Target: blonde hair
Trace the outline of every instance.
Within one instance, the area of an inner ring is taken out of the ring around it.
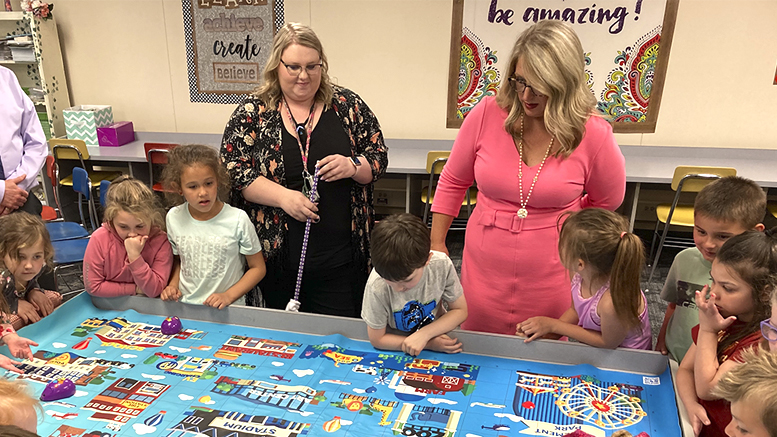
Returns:
[[[516,125],[524,113],[518,94],[510,83],[508,78],[512,78],[517,65],[521,61],[526,81],[538,92],[549,98],[544,113],[544,123],[548,132],[555,137],[561,146],[556,155],[568,156],[579,146],[585,131],[585,124],[594,111],[596,99],[587,84],[584,68],[585,62],[583,49],[579,39],[571,27],[560,21],[541,21],[525,30],[515,42],[496,100],[499,106],[509,113],[503,127],[516,139],[519,135],[519,129]]]
[[[17,262],[19,258],[19,250],[33,246],[40,242],[42,242],[46,266],[50,268],[53,266],[53,259],[54,251],[49,234],[41,218],[22,211],[0,217],[0,264],[3,268],[7,268],[3,259],[7,256]],[[4,297],[0,296],[0,311],[8,313],[7,303]]]
[[[23,410],[32,411],[37,416],[43,414],[42,406],[38,400],[31,395],[31,391],[28,385],[24,382],[17,380],[12,381],[5,378],[0,378],[0,425],[15,425],[17,417]]]
[[[324,104],[328,109],[334,93],[328,73],[328,61],[320,40],[311,28],[299,23],[286,23],[275,35],[269,56],[263,72],[264,84],[254,91],[254,95],[265,104],[265,110],[277,108],[282,96],[282,93],[278,76],[278,69],[281,65],[281,57],[284,51],[292,44],[296,44],[316,50],[320,57],[322,65],[320,74],[321,78],[319,88],[316,93],[315,100]]]
[[[181,180],[182,175],[186,168],[196,166],[202,166],[211,168],[217,178],[219,199],[223,201],[228,198],[231,181],[221,161],[217,150],[205,145],[191,144],[193,145],[182,145],[171,149],[168,155],[168,164],[164,167],[162,178],[166,196],[171,204],[176,205],[183,203],[183,197],[179,194],[182,189]]]
[[[603,277],[608,277],[610,293],[614,308],[618,317],[627,327],[635,328],[640,325],[640,307],[643,301],[640,286],[640,276],[645,260],[644,247],[640,238],[635,234],[628,232],[628,222],[623,216],[608,210],[597,208],[587,208],[569,214],[560,231],[559,244],[559,253],[565,266],[573,265],[577,260],[581,259]]]
[[[741,357],[744,362],[723,375],[713,391],[713,395],[731,402],[743,401],[750,403],[750,408],[761,404],[760,419],[770,436],[777,437],[777,354],[761,350],[760,353],[750,349],[743,352]]]
[[[161,211],[161,206],[157,197],[151,189],[142,182],[134,178],[127,176],[122,176],[112,182],[107,191],[106,196],[106,206],[104,212],[104,222],[108,223],[113,227],[113,221],[121,210],[137,218],[151,227],[155,227],[164,230],[164,220]]]

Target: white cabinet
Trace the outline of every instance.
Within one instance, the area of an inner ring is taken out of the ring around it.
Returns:
[[[0,64],[14,72],[23,88],[33,88],[42,90],[42,98],[34,100],[45,132],[48,138],[65,136],[65,130],[62,110],[70,107],[70,101],[64,69],[62,55],[56,27],[55,19],[41,20],[34,18],[31,13],[23,12],[0,12],[0,37],[15,35],[31,34],[33,43],[34,60],[24,61],[4,59],[0,57]]]

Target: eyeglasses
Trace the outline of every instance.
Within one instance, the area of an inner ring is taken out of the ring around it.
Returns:
[[[532,86],[527,84],[525,80],[514,77],[509,77],[508,80],[515,90],[517,94],[522,95],[526,88],[527,88],[531,91],[532,95],[536,97],[541,97],[545,95],[537,92]]]
[[[288,65],[283,60],[279,60],[286,68],[289,74],[296,77],[300,75],[303,70],[303,66],[294,64]],[[310,76],[320,73],[323,63],[317,63],[304,66],[304,71]]]
[[[770,318],[760,322],[761,332],[763,337],[767,340],[773,342],[777,341],[777,327],[776,327],[770,323]]]

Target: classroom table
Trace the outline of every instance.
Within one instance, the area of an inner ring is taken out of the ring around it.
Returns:
[[[56,310],[52,315],[18,332],[39,342],[34,358],[21,366],[38,396],[48,382],[65,377],[77,382],[76,396],[44,404],[40,435],[56,435],[55,430],[81,436],[98,434],[184,436],[184,429],[204,431],[208,422],[222,428],[212,436],[253,436],[249,433],[228,434],[223,428],[237,430],[260,423],[275,430],[262,435],[323,436],[342,428],[342,435],[460,436],[533,435],[561,435],[577,428],[604,437],[621,428],[635,432],[646,429],[651,436],[675,436],[687,429],[687,421],[679,422],[671,361],[657,352],[621,349],[605,350],[568,342],[543,340],[525,344],[521,338],[456,330],[453,334],[464,344],[465,353],[452,355],[424,351],[416,359],[398,352],[377,351],[368,344],[365,323],[355,319],[234,306],[222,310],[143,297],[96,298],[83,293]],[[184,330],[177,336],[162,336],[158,329],[164,317],[180,316]]]
[[[763,187],[777,187],[777,174],[774,170],[774,164],[777,160],[777,150],[694,147],[620,145],[621,150],[626,160],[627,182],[644,183],[670,183],[675,167],[679,165],[725,166],[737,168],[739,175],[753,180]],[[155,142],[185,144],[205,144],[219,149],[221,142],[222,134],[204,134],[149,132],[136,132],[136,141],[117,147],[88,146],[91,158],[96,161],[113,162],[146,163],[143,146],[144,142]],[[454,140],[432,140],[396,139],[386,138],[386,143],[389,149],[389,164],[387,172],[397,174],[426,174],[426,152],[437,150],[450,151]]]
[[[694,147],[623,145],[619,146],[626,160],[626,178],[628,186],[625,211],[630,211],[630,225],[633,230],[642,183],[661,184],[671,184],[674,169],[679,165],[722,166],[737,168],[738,175],[751,179],[764,188],[777,187],[777,173],[774,169],[774,164],[777,160],[777,150]],[[148,167],[143,146],[144,142],[154,142],[184,144],[204,144],[219,149],[221,142],[222,134],[169,133],[162,132],[136,132],[136,141],[117,147],[88,146],[92,161],[96,164],[114,165],[119,163],[128,165],[130,174],[144,181],[148,180]],[[413,189],[414,183],[426,174],[426,156],[429,151],[450,151],[454,140],[387,139],[389,162],[387,174],[405,175],[405,211],[410,212],[410,204],[418,193]]]

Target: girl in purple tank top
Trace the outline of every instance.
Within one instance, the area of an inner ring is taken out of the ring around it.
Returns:
[[[516,334],[525,337],[527,342],[540,338],[558,338],[564,336],[593,346],[612,349],[618,347],[651,350],[652,340],[646,299],[640,288],[640,274],[645,260],[643,244],[639,237],[627,231],[628,223],[623,216],[607,210],[596,208],[588,208],[569,214],[560,231],[559,252],[561,261],[572,276],[572,306],[558,319],[546,317],[532,317],[516,325]]]

